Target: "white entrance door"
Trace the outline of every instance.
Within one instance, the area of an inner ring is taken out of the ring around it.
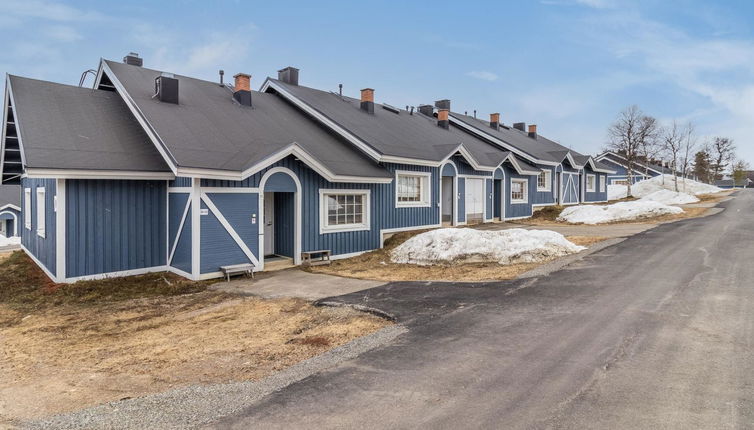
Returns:
[[[273,255],[274,253],[274,193],[264,193],[264,255]]]
[[[475,179],[467,178],[465,182],[465,209],[467,222],[477,222],[482,221],[484,210],[484,179]]]

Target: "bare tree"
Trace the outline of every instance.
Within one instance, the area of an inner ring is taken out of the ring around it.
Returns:
[[[750,168],[749,163],[743,160],[737,160],[732,163],[732,170],[731,175],[734,181],[734,188],[737,186],[742,186],[742,188],[746,188],[748,186],[747,179],[747,172]]]
[[[674,120],[670,126],[664,128],[662,132],[662,143],[663,149],[670,161],[670,167],[673,173],[674,184],[675,192],[679,191],[678,185],[677,170],[679,156],[685,137],[685,132],[682,128],[678,126],[677,121]]]
[[[642,146],[651,140],[656,139],[658,130],[657,121],[653,118],[644,114],[637,105],[632,105],[621,111],[616,119],[608,129],[609,140],[608,149],[621,154],[625,157],[628,179],[627,184],[627,195],[632,196],[631,187],[633,180],[636,163],[642,152]]]
[[[681,155],[681,164],[683,176],[683,191],[686,192],[686,182],[695,154],[697,143],[697,139],[695,133],[695,127],[693,123],[689,122],[685,125]]]
[[[721,179],[722,174],[731,162],[734,156],[736,148],[733,140],[725,137],[715,137],[710,146],[712,163],[711,164],[712,181]]]

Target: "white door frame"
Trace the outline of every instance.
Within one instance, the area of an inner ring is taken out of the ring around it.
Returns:
[[[0,211],[0,215],[5,214],[10,214],[13,218],[13,224],[14,236],[18,236],[18,217],[13,212],[9,211]],[[0,220],[4,223],[5,223],[6,220]],[[7,236],[10,237],[12,236]]]
[[[440,168],[439,172],[440,180],[440,194],[439,205],[440,225],[442,225],[443,205],[444,197],[442,194],[442,171],[447,163],[453,167],[455,174],[452,178],[452,194],[453,210],[451,216],[452,217],[451,226],[456,226],[458,222],[457,215],[458,217],[458,173],[459,175],[457,167],[453,161],[447,160]]]
[[[295,266],[301,264],[301,245],[302,195],[302,187],[299,179],[293,171],[284,167],[274,167],[265,172],[260,181],[259,186],[259,211],[260,215],[259,246],[258,255],[259,253],[260,270],[264,270],[264,224],[264,201],[265,185],[270,176],[276,173],[284,173],[290,176],[293,180],[296,186],[296,190],[294,194],[295,215],[294,216],[294,254],[293,258]]]
[[[262,217],[264,221],[263,228],[265,231],[265,245],[264,256],[274,254],[275,239],[274,234],[275,215],[274,198],[274,192],[263,192],[265,202],[265,206],[262,208],[266,211]],[[272,218],[272,234],[269,238],[266,233],[267,227],[267,223],[266,214],[268,208]],[[271,197],[272,204],[268,206],[267,197],[268,193]],[[268,244],[270,248],[270,252],[267,251]]]

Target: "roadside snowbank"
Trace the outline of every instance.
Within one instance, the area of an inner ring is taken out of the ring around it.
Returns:
[[[537,262],[578,252],[587,248],[572,243],[559,233],[546,230],[511,229],[499,231],[482,231],[469,228],[444,228],[419,234],[411,238],[393,250],[390,259],[395,263],[426,265],[471,262],[495,262],[502,264]]]
[[[20,237],[14,237],[8,238],[2,235],[0,235],[0,247],[8,246],[13,245],[19,245],[20,243]]]
[[[634,197],[641,198],[661,190],[675,191],[674,179],[672,175],[665,175],[664,185],[663,182],[663,177],[659,176],[638,182],[632,186],[632,194]],[[691,195],[710,194],[721,192],[725,190],[718,187],[689,179],[678,178],[678,186],[679,192]],[[627,194],[627,186],[623,185],[608,185],[608,200],[615,200],[625,198]]]
[[[694,203],[701,201],[696,197],[687,193],[671,191],[663,189],[649,194],[641,198],[642,201],[653,201],[667,205],[680,205]]]
[[[638,201],[622,202],[616,203],[609,205],[591,205],[575,206],[569,207],[563,210],[557,220],[577,224],[600,224],[612,222],[633,220],[653,217],[670,214],[678,214],[683,212],[683,209],[673,206],[669,206],[655,201],[647,200],[636,200]]]

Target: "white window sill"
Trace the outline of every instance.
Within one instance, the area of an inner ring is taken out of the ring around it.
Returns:
[[[511,204],[527,204],[528,202],[528,200],[511,200]]]
[[[541,188],[537,187],[537,191],[540,192],[550,192],[553,190],[550,188]]]
[[[41,237],[42,238],[46,238],[46,236],[45,232],[37,232],[37,236]]]
[[[320,234],[337,233],[345,232],[364,231],[370,230],[369,226],[365,224],[350,224],[352,225],[328,226],[322,227],[320,230]]]
[[[431,204],[428,202],[420,202],[412,203],[404,202],[400,202],[396,204],[396,208],[412,208],[427,207],[431,207]]]

